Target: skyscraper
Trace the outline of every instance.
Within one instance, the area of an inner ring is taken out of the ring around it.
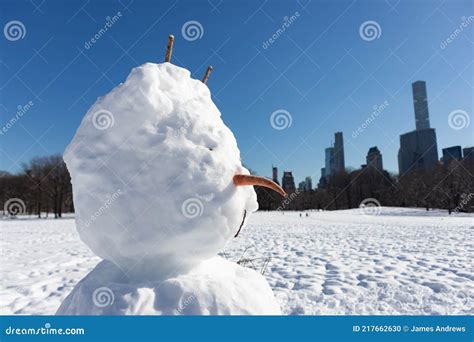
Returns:
[[[379,150],[376,146],[369,148],[369,150],[366,159],[366,165],[367,167],[381,171],[383,170],[383,165],[382,156]]]
[[[416,130],[421,130],[430,128],[430,127],[427,96],[426,85],[425,81],[417,81],[413,83],[412,82],[412,86],[414,109],[416,126]]]
[[[442,149],[442,160],[444,165],[449,165],[450,162],[454,159],[461,160],[462,158],[462,151],[461,146],[453,146],[446,148]]]
[[[463,149],[463,157],[466,159],[473,160],[474,158],[474,147],[466,147],[464,148]]]
[[[330,175],[334,173],[334,149],[333,147],[329,147],[325,149],[325,169],[324,167],[325,173],[325,177],[329,177]]]
[[[272,179],[275,183],[280,184],[278,180],[278,171],[277,167],[272,166]]]
[[[321,176],[329,177],[336,174],[341,172],[345,170],[344,150],[343,139],[343,132],[335,132],[335,141],[333,147],[329,147],[325,149],[325,165],[324,170],[325,174]]]
[[[303,182],[298,183],[298,190],[303,191],[305,191],[306,184],[305,181],[301,181]]]
[[[344,152],[343,137],[343,133],[341,132],[336,132],[335,134],[334,155],[334,171],[336,174],[341,172],[345,170]]]
[[[295,189],[295,184],[293,176],[291,171],[284,171],[284,173],[282,179],[282,187],[284,191],[288,194],[295,192],[296,188]]]
[[[436,134],[435,129],[429,127],[429,118],[426,89],[426,85],[424,81],[417,81],[412,84],[416,126],[416,130],[400,135],[400,147],[398,155],[399,170],[399,174],[402,175],[410,171],[417,169],[422,169],[426,170],[431,168],[438,163],[438,155]]]
[[[312,178],[309,176],[305,178],[305,191],[311,191],[312,189]]]

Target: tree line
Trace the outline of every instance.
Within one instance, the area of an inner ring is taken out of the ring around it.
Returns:
[[[324,185],[310,191],[299,190],[283,199],[277,194],[270,190],[260,187],[256,189],[260,210],[305,210],[312,209],[333,210],[357,208],[366,203],[384,206],[413,207],[446,209],[450,212],[474,212],[474,161],[471,157],[460,160],[454,159],[447,165],[440,164],[429,170],[418,170],[407,173],[401,176],[369,167],[355,170],[347,170],[324,179]]]
[[[471,157],[460,160],[455,159],[448,165],[440,164],[429,170],[417,170],[401,176],[368,167],[355,170],[348,170],[331,176],[323,181],[322,186],[310,191],[298,190],[284,198],[266,188],[256,187],[260,210],[305,210],[312,209],[335,210],[356,208],[368,201],[385,206],[436,208],[452,211],[474,212],[474,184],[472,175],[474,174],[474,161]],[[70,175],[60,154],[44,157],[36,157],[24,165],[18,175],[0,171],[0,203],[4,215],[28,214],[40,217],[53,214],[55,218],[61,218],[62,214],[74,212]]]
[[[61,155],[54,155],[43,157],[37,157],[22,166],[22,170],[17,174],[11,174],[0,170],[0,203],[2,204],[3,214],[13,216],[21,214],[37,215],[40,219],[43,215],[47,216],[51,213],[56,218],[62,217],[62,213],[73,212],[74,208],[72,198],[72,188],[68,171]]]

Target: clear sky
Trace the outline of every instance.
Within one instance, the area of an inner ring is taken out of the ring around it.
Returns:
[[[363,1],[206,1],[107,1],[35,1],[2,0],[0,14],[4,34],[0,38],[0,150],[0,169],[16,173],[31,157],[63,152],[87,110],[95,101],[125,79],[132,68],[146,62],[163,62],[168,33],[176,36],[172,62],[189,69],[195,78],[201,78],[210,63],[215,69],[208,84],[225,122],[236,135],[244,163],[259,174],[270,176],[272,164],[282,170],[293,170],[297,182],[309,174],[317,184],[324,161],[324,149],[332,144],[335,131],[342,131],[345,139],[346,166],[360,167],[370,146],[378,146],[383,155],[384,167],[390,171],[398,171],[397,156],[400,135],[415,128],[411,89],[411,82],[424,79],[427,84],[431,126],[437,130],[438,149],[454,145],[469,146],[473,144],[473,121],[473,94],[474,2],[469,0],[431,1]],[[291,118],[291,126],[282,121],[271,122],[272,112]],[[357,135],[353,134],[371,115],[374,120]],[[193,30],[181,30],[186,23],[196,26],[198,35],[193,37]],[[449,124],[449,114],[455,110],[460,122]],[[16,114],[18,106],[24,106],[31,101],[30,108],[20,115]],[[385,104],[384,109],[374,117],[373,107]],[[108,21],[107,32],[99,33]],[[95,34],[100,38],[91,43]]]

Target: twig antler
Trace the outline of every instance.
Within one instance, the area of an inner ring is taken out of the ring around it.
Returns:
[[[170,62],[171,60],[173,50],[174,40],[174,35],[169,35],[168,40],[167,48],[165,58],[165,62]],[[213,68],[212,66],[208,66],[208,67],[202,81],[205,85],[209,79],[211,72],[212,74]]]
[[[207,70],[202,80],[203,83],[206,84],[212,71],[213,71],[213,67],[212,66],[208,66]]]
[[[174,41],[174,36],[169,34],[168,41],[167,49],[165,57],[165,62],[170,62],[172,54],[173,47]]]

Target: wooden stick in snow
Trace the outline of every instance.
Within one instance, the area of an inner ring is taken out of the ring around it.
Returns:
[[[213,71],[213,67],[212,66],[208,66],[207,70],[202,80],[203,83],[206,84],[212,71]]]
[[[170,62],[172,53],[174,40],[174,36],[173,35],[169,35],[167,49],[165,58],[165,62]]]

